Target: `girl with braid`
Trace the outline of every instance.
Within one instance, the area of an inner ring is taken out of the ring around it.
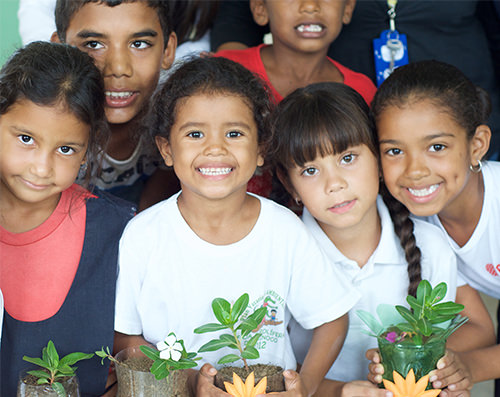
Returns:
[[[457,278],[456,257],[439,228],[424,221],[411,219],[409,211],[389,194],[381,182],[378,151],[368,106],[357,92],[345,85],[334,83],[320,83],[297,89],[278,105],[273,122],[273,137],[271,158],[278,177],[295,201],[304,205],[302,219],[329,257],[332,266],[342,270],[363,296],[349,313],[349,328],[343,348],[321,385],[321,395],[356,396],[389,396],[389,391],[379,389],[367,381],[368,362],[365,358],[365,351],[376,346],[376,339],[361,332],[365,327],[355,313],[359,308],[374,313],[379,303],[407,305],[405,298],[409,294],[415,295],[418,283],[426,278],[434,286],[444,281],[449,286],[445,300],[460,300],[456,288]],[[290,336],[296,357],[300,363],[309,345],[311,334],[292,321],[290,327]],[[488,315],[483,306],[482,312],[487,320]],[[481,307],[480,299],[475,306]]]
[[[399,68],[382,84],[372,104],[372,109],[377,128],[378,142],[384,179],[390,193],[413,214],[440,228],[457,257],[458,274],[472,287],[462,286],[457,291],[468,288],[469,293],[475,293],[471,287],[500,300],[500,240],[498,232],[498,223],[500,212],[500,162],[482,160],[489,148],[491,130],[486,124],[491,108],[488,94],[475,86],[458,68],[436,61],[422,61]],[[500,377],[500,345],[488,346],[489,339],[483,340],[483,331],[491,326],[489,320],[475,317],[476,329],[470,326],[454,336],[463,343],[451,349],[438,365],[438,370],[429,377],[435,388],[449,387],[441,395],[462,395],[460,391],[467,390],[476,382]],[[381,365],[372,365],[373,381],[379,381],[383,369]],[[467,308],[469,316],[476,315],[472,302]],[[500,390],[498,382],[495,396],[500,396]]]

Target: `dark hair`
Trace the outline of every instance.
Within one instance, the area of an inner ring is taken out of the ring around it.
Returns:
[[[169,8],[170,0],[57,0],[55,10],[55,20],[58,37],[62,42],[66,42],[66,33],[72,17],[78,11],[85,5],[89,3],[105,4],[110,7],[118,6],[123,3],[143,2],[156,11],[158,16],[164,38],[164,46],[167,46],[169,37],[172,31],[172,27],[171,16]]]
[[[340,153],[352,146],[365,144],[378,160],[379,153],[375,135],[373,119],[370,115],[368,106],[360,94],[344,84],[336,83],[316,83],[296,90],[286,97],[278,106],[274,114],[272,128],[272,148],[269,155],[274,167],[284,178],[288,178],[288,169],[296,165],[301,166],[317,157]],[[413,233],[413,223],[409,216],[409,211],[389,194],[385,187],[381,182],[381,193],[391,215],[395,231],[405,252],[405,256],[408,264],[409,285],[408,292],[415,296],[417,286],[421,279],[421,255]]]
[[[486,123],[491,111],[491,104],[487,92],[476,86],[457,68],[446,63],[432,60],[416,62],[397,68],[378,89],[371,106],[375,121],[385,109],[392,106],[401,107],[423,100],[428,100],[447,113],[461,126],[466,130],[468,139],[472,138],[478,126]]]
[[[263,81],[257,76],[241,65],[228,59],[219,57],[197,57],[183,62],[169,77],[154,96],[150,114],[150,128],[153,136],[162,136],[169,139],[171,128],[175,122],[179,101],[198,94],[231,94],[241,97],[248,105],[253,112],[258,131],[259,146],[265,148],[270,136],[270,122],[269,117],[272,109],[271,96]]]
[[[9,59],[0,71],[0,115],[5,114],[13,104],[21,100],[28,100],[40,106],[51,106],[62,104],[82,122],[89,125],[89,142],[87,152],[90,158],[96,158],[99,151],[106,145],[109,135],[104,110],[104,84],[100,73],[90,56],[74,47],[64,44],[58,44],[46,42],[33,42],[15,52]],[[88,169],[87,174],[87,182],[92,170]]]
[[[169,0],[170,4],[172,27],[176,33],[178,41],[178,45],[191,40],[196,41],[202,38],[212,25],[214,19],[219,5],[219,0]]]

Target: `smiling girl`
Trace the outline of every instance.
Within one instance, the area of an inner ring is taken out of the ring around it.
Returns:
[[[491,132],[486,123],[491,109],[487,94],[477,87],[453,66],[435,61],[425,61],[411,64],[397,69],[380,88],[375,97],[372,107],[376,122],[384,180],[391,194],[412,213],[441,228],[446,234],[448,242],[458,257],[458,268],[467,283],[478,290],[495,298],[500,299],[500,240],[498,236],[498,221],[500,214],[500,196],[499,191],[500,163],[483,160],[489,146]],[[456,357],[468,357],[463,372],[455,372],[448,379],[436,381],[433,387],[443,387],[450,383],[449,390],[458,390],[478,381],[500,376],[499,346],[474,353],[465,353]],[[437,371],[438,377],[451,375],[451,370]],[[471,334],[470,339],[481,340],[477,334]],[[443,361],[448,363],[456,356],[452,355]]]

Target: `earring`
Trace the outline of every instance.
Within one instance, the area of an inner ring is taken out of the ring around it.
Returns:
[[[296,197],[297,198],[294,198],[295,201],[298,206],[302,205],[301,204],[301,200],[300,199]]]
[[[469,167],[472,172],[475,173],[480,173],[482,169],[482,164],[480,160],[477,160],[478,164],[474,166],[474,165],[471,164]]]

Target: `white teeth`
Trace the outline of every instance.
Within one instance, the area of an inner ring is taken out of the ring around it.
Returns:
[[[345,206],[351,202],[349,201],[343,203],[342,204],[336,205],[335,204],[334,208],[340,208],[344,206]]]
[[[300,32],[309,32],[313,33],[320,32],[323,30],[323,27],[319,25],[315,24],[310,24],[306,25],[299,25],[296,29]]]
[[[409,192],[413,195],[419,197],[423,197],[431,194],[436,191],[439,186],[439,184],[434,184],[436,185],[432,185],[427,188],[423,189],[419,189],[419,190],[408,188]]]
[[[133,92],[127,92],[125,91],[121,92],[107,91],[106,90],[105,95],[114,99],[119,98],[121,99],[132,96],[133,94]]]
[[[232,168],[199,168],[200,173],[204,175],[214,176],[217,175],[224,175],[230,173],[232,170]]]

